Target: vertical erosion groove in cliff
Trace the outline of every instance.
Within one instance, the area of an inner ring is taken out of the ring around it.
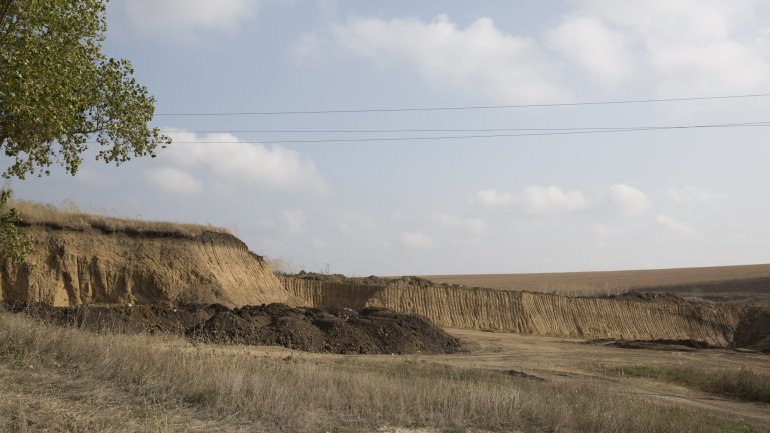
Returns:
[[[364,286],[284,277],[282,281],[287,289],[310,306],[325,306],[336,305],[357,308],[362,305],[388,308],[395,311],[424,315],[439,326],[465,329],[492,330],[550,336],[595,339],[652,340],[695,340],[722,347],[735,345],[737,330],[744,328],[750,309],[736,305],[686,302],[681,300],[671,299],[657,301],[632,298],[572,297],[557,295],[438,285],[418,286],[396,282],[374,286]]]
[[[0,300],[21,300],[46,303],[56,306],[75,305],[87,303],[144,303],[162,301],[194,303],[218,303],[230,306],[255,305],[273,302],[286,302],[290,296],[262,259],[249,251],[245,244],[233,236],[225,233],[207,232],[189,236],[165,236],[161,233],[106,232],[93,229],[75,230],[49,227],[42,225],[30,225],[24,229],[34,239],[36,246],[29,258],[31,266],[3,263],[0,272]]]

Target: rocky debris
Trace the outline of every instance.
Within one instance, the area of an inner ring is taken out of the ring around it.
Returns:
[[[8,311],[27,314],[53,324],[99,331],[145,333],[169,333],[186,336],[194,341],[228,344],[257,345],[275,345],[303,351],[354,354],[423,354],[453,353],[460,349],[459,341],[421,316],[398,313],[380,308],[365,308],[359,311],[341,307],[322,308],[293,308],[279,303],[230,309],[221,305],[178,305],[167,303],[109,306],[96,305],[65,307],[52,307],[45,304],[32,304],[24,302],[13,302],[3,304]]]

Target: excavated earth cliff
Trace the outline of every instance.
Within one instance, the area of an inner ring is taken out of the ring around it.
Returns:
[[[96,303],[101,304],[148,303],[162,301],[203,304],[217,303],[232,307],[277,302],[292,303],[292,298],[261,257],[250,252],[245,244],[234,236],[224,232],[201,230],[189,233],[174,231],[133,230],[129,228],[109,229],[102,227],[71,227],[49,223],[30,224],[23,229],[34,239],[35,247],[26,264],[3,263],[0,269],[0,300],[17,300],[47,303],[54,306],[63,306]]]
[[[632,341],[692,341],[707,347],[744,347],[770,352],[770,310],[740,305],[690,301],[668,294],[633,294],[610,297],[571,297],[548,294],[499,290],[432,284],[427,280],[416,278],[381,281],[377,284],[362,284],[354,278],[347,281],[336,278],[328,279],[314,275],[302,275],[295,277],[281,277],[284,285],[295,296],[305,300],[306,305],[320,307],[339,305],[353,308],[380,307],[406,313],[423,315],[442,327],[525,333],[549,336]]]

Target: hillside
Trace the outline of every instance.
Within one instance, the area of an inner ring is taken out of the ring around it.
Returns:
[[[290,301],[290,297],[262,258],[249,251],[246,245],[226,230],[212,227],[114,218],[62,211],[50,206],[16,203],[25,221],[24,231],[35,241],[35,248],[29,259],[30,265],[4,263],[0,272],[0,300],[42,301],[55,306],[76,305],[86,303],[146,303],[162,301],[204,303],[218,303],[229,306],[256,305],[264,303]]]

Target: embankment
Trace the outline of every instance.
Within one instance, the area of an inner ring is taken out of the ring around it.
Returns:
[[[262,258],[250,252],[245,244],[234,236],[222,231],[209,230],[204,225],[192,231],[190,226],[180,227],[186,230],[174,230],[171,226],[156,230],[145,228],[139,230],[124,223],[120,225],[76,225],[41,221],[26,225],[23,230],[33,239],[35,247],[26,264],[2,263],[0,270],[0,300],[20,300],[32,302],[44,302],[54,306],[62,306],[92,303],[145,303],[162,301],[198,303],[218,303],[231,307],[276,302],[290,302],[290,297]]]
[[[341,305],[350,307],[371,306],[386,308],[401,312],[423,315],[441,327],[500,331],[562,337],[594,339],[641,340],[695,340],[722,347],[751,347],[766,346],[770,330],[766,325],[770,314],[765,310],[738,305],[687,301],[672,295],[631,295],[615,297],[571,297],[549,294],[509,291],[432,284],[422,279],[396,280],[376,285],[358,285],[353,281],[346,283],[338,281],[327,284],[321,279],[305,279],[282,277],[285,287],[293,294],[311,306]]]

